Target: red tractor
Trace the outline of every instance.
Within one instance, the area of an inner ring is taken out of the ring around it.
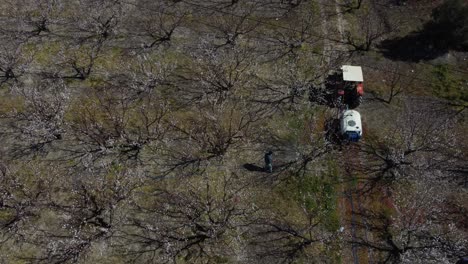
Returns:
[[[353,109],[358,107],[362,101],[362,97],[364,92],[363,87],[363,78],[362,69],[360,66],[356,66],[344,65],[341,69],[328,77],[326,84],[327,89],[331,89],[330,95],[334,100],[334,104],[339,107],[341,105],[347,105],[349,109]]]

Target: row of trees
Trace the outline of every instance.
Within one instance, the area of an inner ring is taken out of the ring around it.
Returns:
[[[296,172],[310,170],[311,163],[324,156],[323,141],[318,139],[317,147],[305,148],[284,127],[280,132],[269,129],[272,118],[285,122],[279,113],[297,110],[307,99],[307,89],[317,77],[315,69],[325,70],[328,65],[315,65],[321,59],[313,53],[321,45],[311,26],[316,16],[313,3],[249,1],[37,1],[29,0],[22,3],[3,1],[2,30],[3,47],[0,57],[2,104],[1,110],[2,164],[0,205],[1,247],[0,259],[5,262],[18,261],[45,263],[102,262],[164,263],[169,262],[293,261],[303,258],[328,259],[329,243],[335,240],[332,230],[325,226],[321,214],[331,209],[318,206],[305,207],[299,198],[293,198],[271,186],[278,181],[263,178],[263,173],[245,171],[242,162],[254,163],[267,147],[285,152],[284,167],[278,169],[277,180],[286,179]],[[303,25],[300,31],[289,31],[292,26]]]
[[[338,62],[326,63],[321,53],[324,38],[314,25],[320,23],[319,6],[313,1],[149,1],[100,0],[79,1],[25,0],[0,2],[0,45],[0,139],[0,259],[4,262],[22,261],[43,263],[168,262],[338,262],[341,251],[353,243],[381,250],[380,258],[401,261],[421,256],[421,248],[438,250],[432,259],[451,259],[463,253],[463,227],[459,225],[459,202],[448,194],[460,181],[466,158],[457,131],[463,131],[449,110],[445,116],[427,112],[432,104],[420,104],[417,112],[409,106],[395,109],[397,123],[383,123],[381,131],[371,131],[362,150],[368,162],[361,172],[368,186],[366,195],[372,195],[373,187],[386,183],[398,193],[400,184],[409,183],[415,194],[428,198],[415,205],[402,192],[400,213],[420,205],[423,216],[429,215],[429,206],[439,213],[437,220],[426,218],[410,230],[404,214],[392,214],[398,221],[380,211],[362,211],[382,237],[352,239],[348,233],[337,231],[348,219],[338,217],[339,177],[341,172],[336,151],[323,137],[323,120],[332,115],[331,111],[308,101],[308,94]],[[260,161],[265,150],[274,151],[274,174],[264,174]],[[393,103],[405,93],[396,84],[388,103]],[[443,185],[446,191],[437,194],[422,183]],[[450,201],[454,207],[443,208],[444,201]],[[415,237],[402,243],[408,232]]]

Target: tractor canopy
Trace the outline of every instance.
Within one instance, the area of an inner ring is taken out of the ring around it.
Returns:
[[[343,73],[343,79],[344,81],[353,82],[363,82],[363,77],[362,68],[359,66],[343,65],[341,68],[341,69]]]

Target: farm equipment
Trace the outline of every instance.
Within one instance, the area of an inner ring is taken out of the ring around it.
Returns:
[[[358,107],[362,101],[362,97],[364,92],[363,87],[363,75],[361,66],[356,66],[344,65],[338,71],[333,74],[329,75],[326,81],[326,88],[332,91],[329,93],[330,99],[334,101],[334,105],[339,107],[341,105],[347,105],[349,109],[353,109]]]
[[[363,134],[362,129],[362,125],[360,113],[355,110],[341,110],[338,117],[331,118],[327,119],[325,125],[325,129],[326,133],[325,136],[329,142],[340,145],[346,142],[357,142],[361,139]]]
[[[344,111],[343,111],[340,117],[340,132],[342,139],[343,139],[350,142],[358,142],[359,140],[362,136],[362,126],[360,113],[354,110],[346,110]]]
[[[312,86],[310,89],[309,100],[318,104],[327,105],[332,108],[342,108],[347,106],[348,109],[353,109],[358,107],[361,103],[364,92],[363,85],[363,77],[362,68],[359,66],[344,65],[338,70],[336,70],[329,74],[325,80],[322,86]]]
[[[363,89],[363,77],[362,68],[359,66],[343,65],[339,70],[329,74],[325,81],[325,89],[320,94],[320,89],[312,90],[310,95],[311,101],[320,103],[325,101],[325,104],[332,108],[337,108],[337,115],[327,121],[325,128],[327,132],[326,136],[329,141],[339,144],[343,142],[358,142],[362,137],[362,127],[361,116],[359,112],[351,109],[357,108],[362,103]],[[321,98],[326,99],[322,101],[318,100]]]

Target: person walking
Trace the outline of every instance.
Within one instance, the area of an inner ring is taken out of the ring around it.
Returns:
[[[267,152],[266,152],[264,156],[265,164],[265,171],[269,172],[267,173],[272,173],[273,169],[272,162],[272,156],[273,152],[271,150]]]

